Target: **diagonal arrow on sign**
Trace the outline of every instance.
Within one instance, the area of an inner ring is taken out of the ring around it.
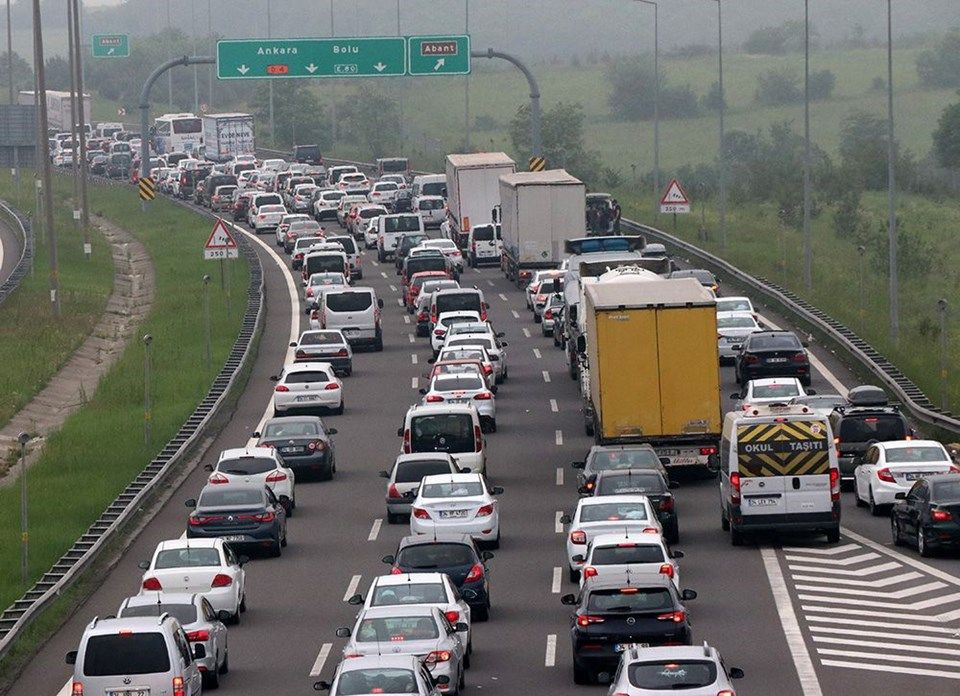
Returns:
[[[312,74],[316,72],[318,68],[318,66],[311,62],[310,64],[305,67],[305,68],[308,72]]]
[[[443,67],[445,66],[445,58],[439,58],[433,68],[434,71],[438,71]]]

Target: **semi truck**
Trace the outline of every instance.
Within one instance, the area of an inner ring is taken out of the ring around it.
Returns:
[[[71,93],[66,91],[45,90],[49,129],[64,132],[71,130]],[[23,90],[18,93],[18,105],[36,105],[35,92],[30,90]],[[85,93],[82,100],[85,124],[91,124],[91,109],[92,103],[91,96]]]
[[[446,156],[446,178],[448,215],[441,228],[444,235],[458,244],[461,249],[466,249],[470,231],[473,226],[492,223],[493,209],[500,204],[500,175],[515,173],[517,164],[503,152],[488,152],[490,153],[450,154]]]
[[[237,155],[252,155],[255,149],[254,122],[253,116],[243,113],[223,113],[202,115],[202,128],[205,158],[218,162],[225,162]]]
[[[722,420],[715,298],[694,279],[643,279],[593,283],[585,287],[586,332],[577,339],[577,349],[584,354],[589,376],[589,394],[585,404],[586,430],[600,444],[650,443],[667,467],[715,467],[719,450]]]
[[[586,189],[583,183],[562,169],[537,172],[520,172],[500,176],[500,194],[503,248],[501,264],[506,277],[522,289],[529,282],[534,270],[558,267],[563,257],[564,244],[567,239],[582,237],[584,230]]]

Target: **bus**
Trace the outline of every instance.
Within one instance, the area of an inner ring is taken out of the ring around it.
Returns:
[[[154,146],[157,154],[180,152],[192,153],[198,151],[202,143],[202,122],[200,118],[191,113],[175,113],[158,116],[155,120],[155,131]]]

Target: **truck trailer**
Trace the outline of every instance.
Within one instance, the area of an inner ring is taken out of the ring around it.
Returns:
[[[255,147],[254,124],[253,115],[242,113],[223,113],[202,115],[202,128],[205,158],[218,162],[225,162],[237,155],[249,155],[254,154]]]
[[[493,209],[500,204],[500,175],[515,173],[517,164],[503,152],[488,152],[490,153],[450,154],[446,156],[446,177],[448,216],[442,227],[444,235],[458,244],[461,249],[465,249],[472,226],[488,224],[493,221]]]

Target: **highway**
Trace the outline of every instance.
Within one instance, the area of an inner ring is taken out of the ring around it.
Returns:
[[[737,694],[761,696],[922,693],[943,696],[960,692],[960,654],[956,638],[960,604],[960,583],[953,558],[919,559],[913,550],[892,549],[887,521],[854,507],[852,493],[844,494],[844,533],[839,545],[801,538],[782,548],[769,540],[735,549],[720,528],[715,478],[685,475],[677,492],[684,584],[700,594],[690,605],[696,641],[707,640],[721,651],[728,666],[742,666],[747,676],[737,684]],[[408,406],[418,400],[430,352],[426,339],[416,338],[407,314],[398,304],[400,286],[392,265],[379,265],[368,251],[364,256],[364,281],[384,298],[384,352],[355,354],[353,377],[345,379],[346,414],[324,419],[337,429],[338,475],[332,482],[299,484],[296,515],[289,521],[290,544],[280,559],[256,559],[247,566],[248,610],[239,626],[230,628],[230,672],[221,684],[225,693],[248,695],[309,693],[315,677],[331,677],[344,642],[333,635],[337,627],[351,624],[356,610],[342,601],[388,569],[379,559],[394,550],[407,526],[385,523],[384,482],[376,473],[390,465],[399,447],[396,431]],[[584,436],[577,385],[568,377],[562,354],[531,320],[521,293],[496,268],[465,272],[460,283],[477,286],[486,293],[494,323],[505,335],[511,378],[498,391],[498,433],[487,435],[489,478],[506,490],[501,497],[503,544],[489,563],[493,606],[490,622],[475,625],[473,665],[467,675],[467,693],[518,694],[602,693],[607,688],[573,686],[567,608],[559,603],[560,594],[575,591],[563,567],[563,532],[555,520],[576,505],[575,473],[568,463],[582,458],[593,440]],[[182,501],[198,493],[207,474],[198,465],[89,598],[32,660],[9,694],[15,696],[69,694],[70,668],[63,662],[92,616],[114,614],[122,599],[137,592],[141,575],[136,562],[148,558],[157,542],[183,533],[187,512]],[[307,326],[285,258],[264,234],[257,249],[264,266],[268,313],[258,358],[234,416],[212,444],[202,463],[213,462],[219,450],[245,443],[264,415],[273,386],[268,377],[282,367],[291,336]],[[823,394],[856,383],[829,352],[813,348],[819,362],[812,386]],[[731,367],[722,369],[724,395],[736,391]],[[784,326],[782,318],[768,315],[767,321]]]

